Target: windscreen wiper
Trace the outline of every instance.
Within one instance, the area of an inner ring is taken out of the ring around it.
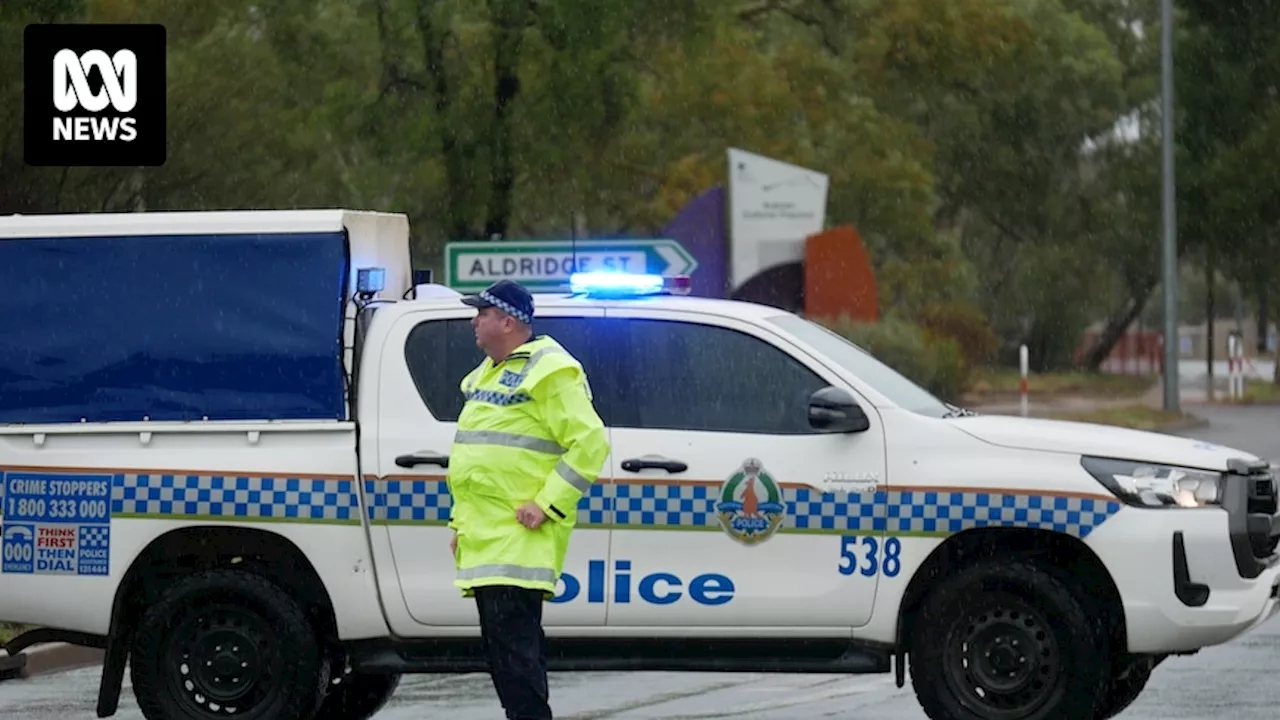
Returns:
[[[952,403],[943,403],[949,408],[948,412],[941,416],[944,419],[960,417],[968,417],[981,415],[978,412],[951,404]]]

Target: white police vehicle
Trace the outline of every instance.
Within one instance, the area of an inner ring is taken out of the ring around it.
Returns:
[[[901,685],[908,663],[919,703],[933,719],[1110,718],[1134,700],[1161,659],[1231,640],[1270,618],[1277,608],[1276,485],[1265,462],[1236,450],[1158,434],[1063,422],[973,415],[934,398],[865,352],[810,321],[769,307],[668,294],[660,277],[582,275],[573,294],[536,297],[536,331],[554,336],[585,365],[613,453],[583,504],[558,594],[545,613],[554,669],[896,673]],[[106,648],[97,714],[114,714],[127,661],[138,701],[147,718],[367,718],[387,700],[402,674],[481,671],[475,608],[453,588],[444,472],[462,400],[457,383],[479,360],[466,308],[447,287],[412,284],[404,216],[338,211],[0,217],[0,472],[4,473],[0,619],[43,627],[10,643],[10,653],[50,639]]]

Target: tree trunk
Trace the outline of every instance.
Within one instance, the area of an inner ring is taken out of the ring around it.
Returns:
[[[1268,349],[1267,345],[1268,335],[1269,316],[1268,309],[1269,295],[1265,281],[1260,286],[1258,302],[1256,351],[1260,354],[1265,353]]]
[[[421,38],[424,60],[434,101],[434,108],[440,123],[441,151],[444,160],[447,204],[445,226],[452,239],[469,239],[475,236],[468,207],[470,183],[467,174],[469,149],[458,135],[450,118],[454,104],[453,88],[445,64],[445,47],[452,31],[435,16],[437,2],[430,0],[420,0],[417,4],[416,22]]]
[[[1206,358],[1207,380],[1207,400],[1213,402],[1216,390],[1214,373],[1215,351],[1215,327],[1216,311],[1214,299],[1215,295],[1215,253],[1211,242],[1206,249],[1206,321],[1207,325]]]
[[[525,0],[490,0],[489,4],[494,34],[494,106],[490,129],[491,150],[490,159],[491,183],[487,216],[483,232],[487,238],[506,236],[511,219],[515,178],[515,173],[511,150],[510,110],[520,91],[519,64],[525,32],[531,20],[530,4]]]
[[[1150,295],[1150,287],[1143,292],[1133,294],[1121,311],[1110,318],[1094,344],[1084,355],[1082,363],[1089,372],[1097,372],[1125,332],[1144,309]]]

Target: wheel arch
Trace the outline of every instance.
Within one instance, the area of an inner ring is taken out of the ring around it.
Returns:
[[[145,607],[156,599],[173,579],[217,567],[234,567],[248,570],[271,580],[300,601],[321,643],[330,648],[337,645],[337,622],[332,601],[315,567],[293,541],[277,533],[259,528],[193,525],[172,530],[156,537],[133,560],[118,586],[114,598],[97,708],[99,718],[115,714],[123,681],[123,676],[135,627]]]
[[[1122,600],[1117,586],[1109,571],[1094,551],[1077,536],[1041,529],[1003,527],[969,529],[953,535],[933,549],[909,581],[898,610],[895,671],[898,687],[905,683],[905,655],[917,615],[932,586],[942,578],[982,561],[995,558],[1025,557],[1068,582],[1069,586],[1080,588],[1079,597],[1094,610],[1106,618],[1108,634],[1117,648],[1127,647],[1127,634]]]

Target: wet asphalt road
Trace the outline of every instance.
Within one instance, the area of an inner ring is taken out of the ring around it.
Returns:
[[[897,690],[890,675],[872,676],[654,673],[576,673],[552,675],[552,699],[557,718],[565,720],[674,720],[678,718],[734,718],[738,720],[796,720],[800,718],[925,720],[909,685]],[[1206,720],[1272,720],[1280,715],[1280,622],[1278,618],[1241,639],[1186,657],[1169,658],[1155,673],[1144,694],[1120,718],[1127,720],[1164,720],[1173,718]],[[409,676],[378,720],[496,720],[503,717],[487,675]],[[30,720],[92,720],[99,670],[92,668],[31,680],[0,683],[0,717]],[[1212,426],[1178,433],[1247,450],[1280,462],[1280,408],[1231,409],[1188,407],[1210,419]],[[117,719],[141,720],[127,681]]]

